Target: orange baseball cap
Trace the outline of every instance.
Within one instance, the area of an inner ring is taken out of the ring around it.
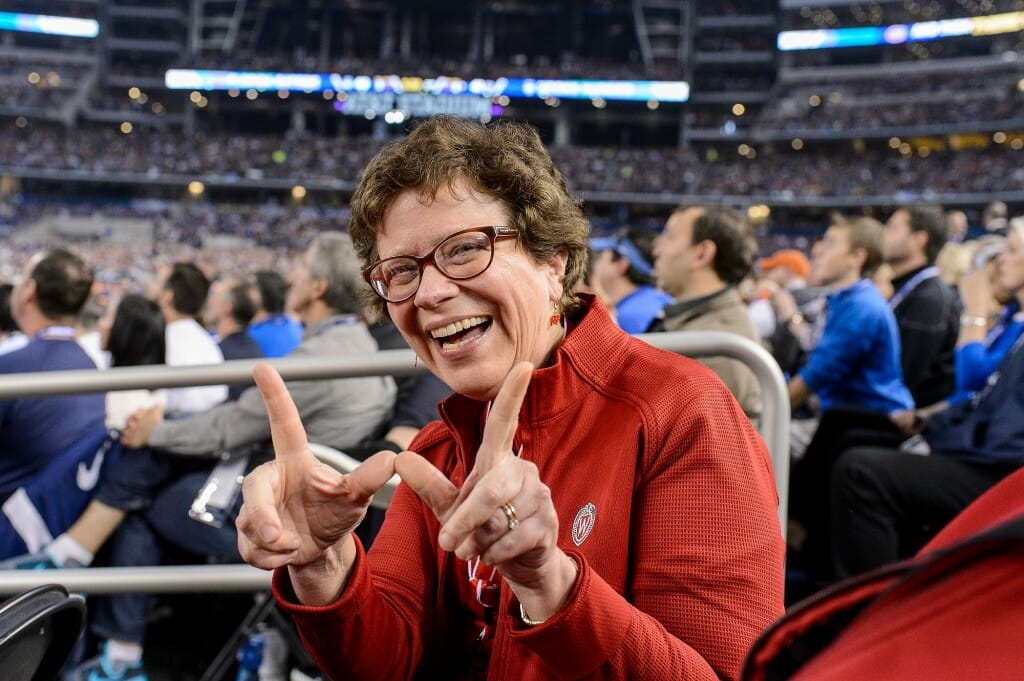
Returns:
[[[793,249],[782,249],[758,261],[759,268],[763,271],[767,271],[779,267],[785,267],[793,272],[802,278],[808,278],[810,271],[810,264],[808,258],[800,251]]]

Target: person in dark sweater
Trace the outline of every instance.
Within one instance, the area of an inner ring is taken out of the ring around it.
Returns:
[[[946,241],[948,229],[944,212],[939,207],[913,205],[897,209],[886,223],[885,236],[887,261],[893,270],[893,295],[889,302],[899,327],[901,346],[901,359],[904,381],[918,407],[934,404],[950,396],[956,389],[955,364],[954,360],[959,327],[960,305],[957,295],[940,277],[934,262]]]

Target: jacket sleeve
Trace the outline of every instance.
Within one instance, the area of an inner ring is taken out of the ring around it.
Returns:
[[[901,350],[901,362],[904,380],[908,389],[915,395],[921,384],[930,377],[928,373],[943,348],[942,339],[948,333],[945,324],[950,314],[944,298],[937,296],[919,296],[912,301],[913,305],[904,305],[900,310],[900,314],[896,317],[900,332]]]
[[[843,383],[856,366],[860,366],[860,358],[870,350],[870,340],[878,336],[876,328],[865,329],[862,325],[874,322],[848,305],[841,308],[830,311],[821,339],[809,355],[807,362],[798,373],[814,392],[820,392],[825,388]]]
[[[166,420],[157,425],[150,435],[149,446],[184,455],[215,455],[225,450],[269,440],[270,430],[265,405],[258,389],[254,386],[245,390],[237,401],[220,404],[206,412],[183,419]],[[300,412],[306,419],[310,406],[324,399],[326,381],[294,381],[287,384],[288,391]]]
[[[238,401],[223,403],[203,413],[182,419],[164,420],[153,429],[148,442],[149,446],[182,455],[215,455],[225,450],[269,438],[269,424],[260,399],[258,405],[249,400],[243,404],[242,400],[250,390],[245,392]],[[256,399],[260,397],[257,390]]]
[[[413,678],[427,649],[439,645],[435,639],[444,628],[435,618],[445,616],[425,594],[436,593],[437,569],[434,552],[428,534],[418,497],[403,484],[397,490],[388,511],[388,520],[375,540],[372,555],[367,556],[357,538],[357,557],[344,592],[336,602],[324,607],[309,607],[297,603],[284,567],[274,574],[273,591],[280,605],[294,619],[303,642],[319,667],[331,678],[370,681],[399,681]],[[421,564],[416,566],[415,554],[422,557]]]
[[[1012,321],[999,336],[988,346],[980,342],[967,343],[956,350],[955,358],[957,389],[961,391],[976,392],[985,386],[990,375],[997,370],[1011,347],[1024,330],[1024,324]]]
[[[961,391],[974,392],[984,387],[987,376],[997,367],[999,358],[988,353],[983,343],[979,342],[970,342],[957,349],[955,356],[957,389]]]
[[[630,550],[631,574],[625,595],[620,594],[575,554],[581,568],[579,580],[564,609],[540,626],[514,630],[513,637],[545,659],[555,679],[681,679],[692,680],[737,679],[747,650],[759,634],[783,612],[783,543],[777,515],[778,500],[766,447],[733,401],[728,399],[721,384],[710,377],[691,385],[693,396],[680,398],[685,408],[651,410],[644,479],[633,497],[634,535]]]

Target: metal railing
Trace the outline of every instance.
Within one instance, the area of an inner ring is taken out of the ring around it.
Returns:
[[[414,354],[411,350],[387,350],[374,353],[330,358],[289,358],[266,360],[236,360],[214,365],[171,367],[156,366],[116,368],[105,371],[90,370],[10,374],[0,376],[0,399],[135,389],[147,389],[226,384],[252,384],[252,369],[261,362],[271,363],[286,381],[390,375],[397,376],[425,373],[426,368],[413,366]],[[72,591],[99,594],[131,592],[168,593],[222,591],[258,591],[269,587],[270,573],[247,565],[165,566],[48,571],[0,570],[0,594],[17,593],[42,584],[59,582]],[[722,332],[702,331],[647,334],[638,337],[654,346],[691,357],[722,355],[740,360],[753,370],[761,389],[763,407],[759,430],[771,453],[779,497],[779,516],[785,533],[789,469],[789,407],[787,387],[777,363],[762,346],[738,335]]]

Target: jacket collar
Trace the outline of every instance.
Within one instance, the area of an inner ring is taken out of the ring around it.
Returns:
[[[664,319],[667,320],[682,317],[689,319],[722,309],[732,307],[742,302],[734,286],[727,285],[721,289],[708,295],[696,298],[681,300],[668,305],[664,309]]]
[[[302,336],[303,340],[317,336],[335,326],[350,325],[358,323],[360,321],[358,316],[353,314],[335,314],[327,317],[311,325],[305,329]]]

